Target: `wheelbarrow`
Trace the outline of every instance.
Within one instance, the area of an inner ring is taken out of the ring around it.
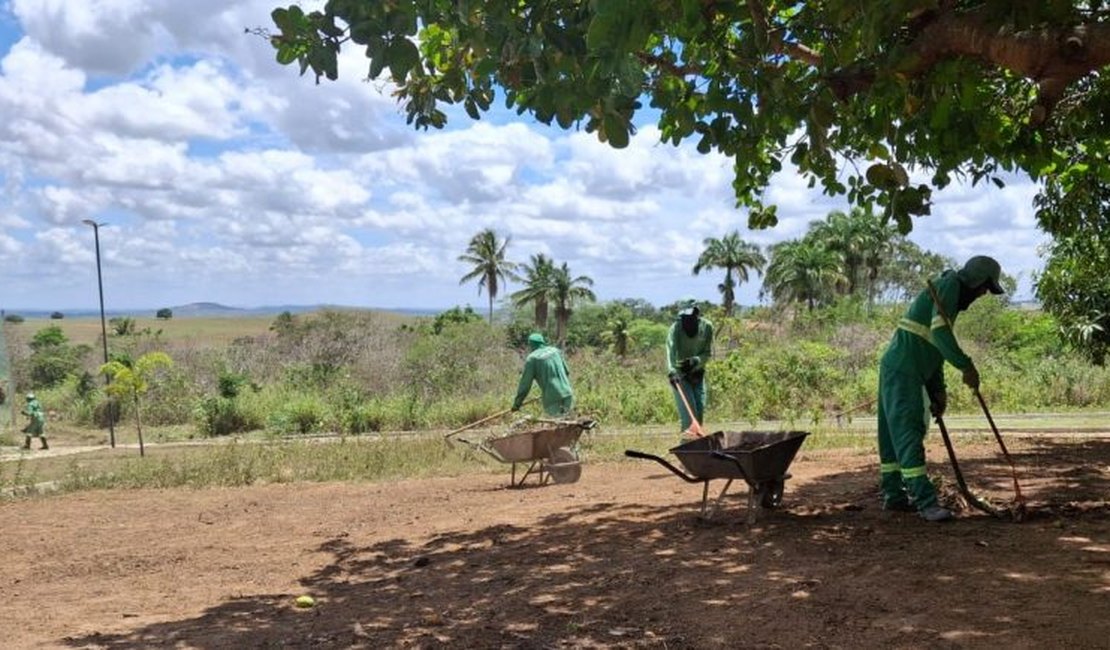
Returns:
[[[703,490],[700,517],[709,520],[720,507],[721,502],[734,480],[741,479],[748,485],[747,522],[754,525],[761,509],[773,509],[781,504],[786,480],[792,476],[786,472],[809,432],[800,431],[778,432],[760,432],[754,431],[732,432],[719,431],[710,435],[690,440],[670,449],[684,467],[684,471],[661,457],[633,450],[625,450],[625,456],[656,461],[688,483],[703,483]],[[710,511],[709,505],[709,481],[723,478],[726,482]]]
[[[582,434],[596,426],[596,420],[585,417],[573,419],[549,419],[529,418],[517,424],[515,428],[528,427],[511,433],[472,440],[458,438],[454,440],[487,454],[499,462],[511,464],[510,487],[521,488],[530,476],[536,476],[541,486],[550,482],[561,484],[578,482],[581,474],[581,461],[577,444]],[[527,467],[517,480],[517,464]]]

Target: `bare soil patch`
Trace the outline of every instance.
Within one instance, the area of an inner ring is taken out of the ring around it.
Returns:
[[[0,509],[6,556],[0,566],[0,623],[7,648],[367,648],[400,647],[517,648],[588,647],[704,648],[1009,647],[1110,647],[1110,439],[1021,439],[1010,443],[1032,506],[1030,520],[1015,525],[969,511],[947,524],[927,524],[911,514],[882,513],[875,498],[877,460],[857,452],[800,452],[781,507],[749,527],[745,522],[745,486],[737,486],[712,523],[697,519],[701,486],[684,483],[653,462],[587,464],[578,483],[512,490],[505,474],[368,484],[296,484],[231,489],[91,492],[4,503]],[[976,489],[1000,502],[1010,497],[1009,472],[992,445],[961,446],[964,473]],[[934,471],[951,475],[937,439],[929,446]],[[293,600],[304,593],[315,597],[316,607],[298,610]]]

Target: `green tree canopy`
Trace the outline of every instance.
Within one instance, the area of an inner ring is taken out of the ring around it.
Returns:
[[[1110,235],[1102,234],[1085,237],[1065,237],[1053,243],[1045,269],[1037,279],[1037,291],[1043,302],[1045,309],[1055,315],[1066,339],[1085,354],[1093,362],[1100,365],[1105,363],[1110,347],[1110,276],[1106,273],[1110,265]]]
[[[341,47],[355,47],[367,55],[372,80],[388,72],[410,123],[423,128],[445,125],[444,104],[460,104],[476,120],[502,90],[505,106],[568,129],[577,125],[615,147],[626,146],[644,100],[656,111],[663,140],[675,144],[692,138],[701,152],[718,151],[734,160],[736,196],[755,228],[776,224],[775,208],[760,201],[771,177],[789,161],[828,195],[847,195],[852,204],[877,205],[907,233],[913,216],[929,213],[932,191],[957,179],[1002,184],[1001,174],[1020,169],[1043,184],[1041,223],[1053,234],[1090,228],[1081,209],[1054,220],[1057,206],[1080,202],[1110,183],[1110,75],[1110,9],[1104,0],[907,0],[892,2],[832,0],[798,3],[768,1],[538,0],[467,2],[435,0],[330,0],[323,11],[306,13],[295,5],[273,10],[274,32],[267,32],[280,62],[335,80]],[[931,183],[910,182],[913,168],[931,173]]]

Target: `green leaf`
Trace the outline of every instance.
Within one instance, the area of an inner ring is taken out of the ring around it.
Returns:
[[[386,53],[386,59],[394,80],[399,83],[403,83],[409,71],[419,63],[419,52],[415,44],[405,37],[397,37],[389,43]]]
[[[277,62],[283,65],[287,65],[298,59],[298,48],[295,46],[287,44],[283,44],[276,52],[276,58]]]
[[[623,119],[618,116],[611,114],[607,114],[603,121],[603,126],[608,142],[612,147],[620,149],[626,147],[629,143],[629,132],[626,124]]]

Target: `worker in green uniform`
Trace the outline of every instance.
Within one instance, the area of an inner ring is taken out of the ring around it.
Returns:
[[[33,393],[26,394],[26,403],[21,413],[29,418],[29,422],[22,430],[25,436],[25,440],[24,449],[31,449],[31,441],[33,437],[39,438],[41,443],[41,449],[49,449],[45,433],[45,414],[39,402]]]
[[[549,416],[560,417],[568,415],[573,407],[573,393],[569,378],[569,370],[563,355],[557,347],[547,344],[542,334],[533,333],[527,338],[531,351],[526,358],[515,399],[512,406],[513,411],[519,410],[531,389],[533,381],[539,385],[544,412]]]
[[[699,424],[703,418],[707,400],[707,385],[705,379],[706,365],[711,356],[714,333],[713,323],[701,316],[695,298],[687,297],[680,301],[678,314],[668,333],[666,348],[668,373],[680,419],[680,426],[684,434],[689,431],[692,421],[679,391],[683,394]]]
[[[926,473],[924,442],[930,411],[933,416],[943,415],[947,401],[943,366],[946,361],[962,372],[963,382],[975,391],[979,386],[979,374],[972,361],[960,348],[950,327],[957,315],[986,293],[1001,294],[999,262],[989,257],[975,255],[958,271],[949,270],[930,282],[933,288],[920,292],[901,319],[880,364],[878,407],[878,432],[883,508],[887,510],[916,511],[927,521],[942,521],[953,518],[952,512],[938,504],[935,490]]]

